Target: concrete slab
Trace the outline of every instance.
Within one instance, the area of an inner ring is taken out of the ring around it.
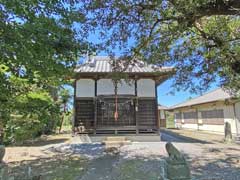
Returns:
[[[126,135],[122,136],[123,137],[124,137],[128,140],[132,141],[133,142],[160,142],[160,136],[155,134],[153,135]],[[111,135],[89,135],[89,137],[91,140],[91,142],[101,142],[105,140],[105,139],[109,137],[114,137]],[[117,135],[117,137],[121,137],[121,136]]]

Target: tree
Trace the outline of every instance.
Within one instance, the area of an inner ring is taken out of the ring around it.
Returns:
[[[74,6],[70,1],[56,1],[36,0],[32,1],[24,0],[14,0],[16,1],[1,0],[0,3],[0,93],[0,117],[2,124],[1,132],[5,129],[12,115],[18,114],[23,115],[32,115],[38,120],[42,120],[41,112],[46,115],[54,114],[55,108],[59,108],[55,101],[53,101],[54,96],[50,96],[52,89],[68,82],[78,59],[87,47],[79,30],[77,34],[74,24],[80,24],[84,22],[84,17]],[[38,94],[46,97],[48,98],[39,97]],[[22,106],[27,105],[27,107]]]
[[[60,134],[62,127],[65,115],[68,115],[70,113],[68,109],[68,106],[70,102],[71,96],[70,91],[67,89],[61,89],[60,92],[60,102],[63,108],[61,109],[63,109],[62,112],[62,118],[60,123],[59,132]]]
[[[240,92],[240,45],[240,13],[240,1],[236,0],[157,0],[150,1],[140,0],[133,1],[115,0],[102,1],[91,0],[84,3],[80,8],[84,14],[89,14],[86,25],[94,30],[97,28],[103,40],[102,48],[108,48],[110,52],[113,47],[118,47],[126,50],[126,54],[142,59],[151,63],[162,65],[175,65],[176,71],[174,85],[176,89],[186,89],[190,88],[193,92],[205,90],[220,76],[221,84],[231,88],[236,91]],[[132,46],[128,49],[132,41]]]

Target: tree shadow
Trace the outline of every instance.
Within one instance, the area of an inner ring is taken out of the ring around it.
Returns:
[[[83,173],[88,162],[88,160],[78,156],[64,155],[66,156],[60,155],[56,155],[56,156],[49,158],[39,158],[35,160],[31,160],[11,163],[5,164],[0,164],[2,171],[0,175],[0,179],[4,179],[25,180],[29,180],[34,178],[38,179],[41,175],[41,180],[46,180],[57,179],[61,180],[68,179],[73,179]]]
[[[67,138],[60,138],[58,139],[54,139],[40,140],[32,142],[28,141],[23,143],[23,144],[17,146],[28,146],[35,147],[49,145],[54,144],[58,144],[67,142],[69,139]]]
[[[187,143],[193,143],[208,144],[213,144],[213,143],[206,141],[201,140],[190,137],[187,137],[176,132],[172,132],[163,130],[160,132],[162,132],[161,137],[161,141],[166,142],[172,142]]]
[[[191,169],[192,178],[196,180],[239,180],[240,178],[240,156],[236,155],[231,155],[227,154],[225,157],[217,158],[209,158],[212,156],[206,156],[194,158],[189,157],[187,154],[183,154],[186,158],[190,165]],[[213,153],[215,154],[219,152],[212,152]]]
[[[163,174],[161,170],[164,166],[165,161],[163,161],[163,157],[152,156],[144,157],[140,156],[128,157],[126,159],[126,154],[124,153],[117,153],[115,154],[107,153],[103,156],[99,157],[93,160],[89,163],[87,168],[89,172],[85,173],[82,177],[79,177],[79,179],[84,180],[96,180],[100,179],[109,180],[131,180],[136,179],[140,180],[153,179],[159,179]]]
[[[48,148],[45,150],[46,152],[49,151],[57,153],[68,154],[72,154],[72,155],[76,154],[77,155],[81,155],[91,159],[94,158],[99,157],[97,156],[102,156],[104,152],[104,145],[103,145],[100,143],[85,143],[81,144],[61,144],[57,146],[53,146]]]

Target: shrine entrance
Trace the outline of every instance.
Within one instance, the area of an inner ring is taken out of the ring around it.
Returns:
[[[118,97],[117,108],[118,116],[117,121],[114,117],[115,110],[115,100],[113,96],[99,96],[97,100],[97,127],[103,127],[103,126],[107,127],[108,126],[112,127],[131,126],[136,126],[136,122],[135,115],[136,115],[135,110],[135,98],[133,97],[128,97],[120,96]]]

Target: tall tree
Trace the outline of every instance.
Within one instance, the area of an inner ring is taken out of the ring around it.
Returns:
[[[61,132],[64,119],[65,115],[68,115],[70,113],[68,109],[69,109],[68,106],[70,105],[71,95],[69,90],[67,89],[61,89],[59,95],[60,93],[60,102],[62,106],[62,115],[59,129],[59,133]]]
[[[77,32],[75,28],[76,24],[81,25],[85,20],[84,16],[75,8],[75,4],[68,1],[42,0],[15,0],[11,1],[7,0],[1,0],[0,3],[0,93],[0,119],[5,127],[7,121],[12,113],[26,114],[26,110],[32,113],[33,107],[26,108],[22,108],[16,105],[26,102],[32,98],[27,105],[35,105],[44,101],[44,106],[35,108],[33,113],[37,113],[39,119],[41,116],[41,112],[36,112],[41,110],[47,113],[51,112],[53,108],[48,107],[47,99],[42,100],[43,97],[36,94],[43,91],[43,96],[47,96],[51,93],[52,89],[67,82],[79,57],[83,52],[86,46],[83,40],[83,31]],[[31,95],[32,91],[35,95]]]
[[[219,76],[221,79],[221,84],[231,88],[236,91],[240,92],[240,45],[240,0],[148,0],[136,0],[132,1],[120,0],[109,0],[105,1],[89,0],[84,3],[80,8],[84,14],[89,14],[86,25],[92,27],[94,31],[96,27],[103,40],[102,47],[110,49],[117,46],[125,49],[128,55],[136,56],[152,63],[163,65],[174,65],[176,68],[176,73],[174,85],[177,89],[190,89],[195,92],[198,90],[206,90],[213,81],[214,83]],[[135,42],[128,51],[130,41]]]

